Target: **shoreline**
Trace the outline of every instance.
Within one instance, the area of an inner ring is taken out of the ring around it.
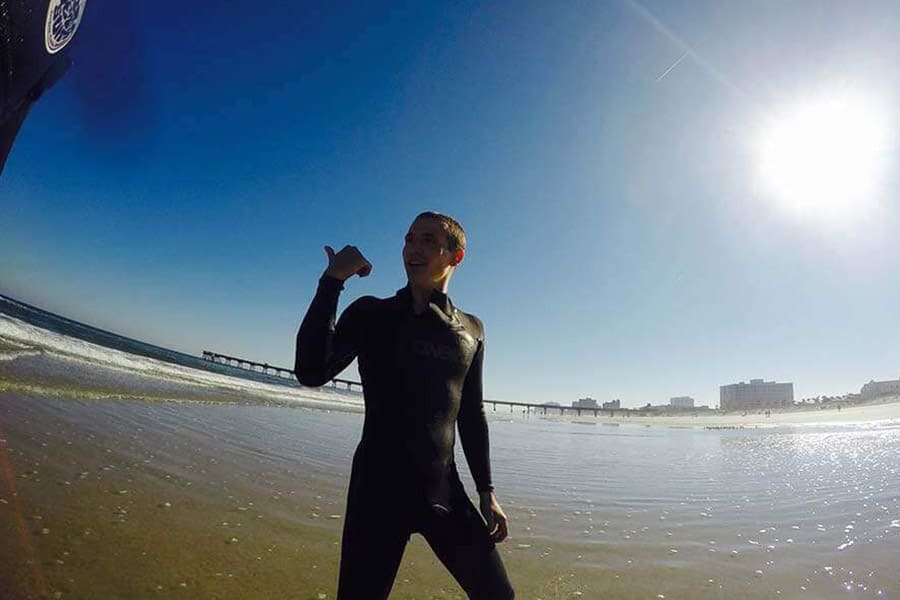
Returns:
[[[33,396],[76,397],[85,400],[121,400],[143,402],[186,402],[298,407],[316,410],[360,413],[364,411],[362,393],[343,391],[336,387],[305,388],[269,383],[212,372],[134,354],[50,331],[8,316],[0,321],[0,392],[13,392]],[[765,428],[789,426],[880,423],[885,424],[900,423],[900,394],[857,404],[815,408],[809,407],[753,413],[678,414],[674,413],[655,414],[616,410],[612,416],[605,410],[594,416],[589,408],[579,416],[570,410],[561,415],[549,406],[546,414],[540,414],[538,406],[526,416],[520,408],[510,412],[489,410],[490,401],[484,402],[487,415],[532,418],[590,424],[626,425],[678,428],[716,429]],[[72,367],[76,366],[81,375],[74,377]]]
[[[583,423],[713,429],[729,429],[821,425],[860,424],[900,424],[900,396],[892,396],[858,405],[842,405],[841,410],[831,407],[820,409],[770,410],[770,416],[766,416],[764,412],[752,413],[724,413],[701,415],[688,414],[684,415],[670,414],[637,416],[635,413],[627,417],[625,412],[613,416],[605,415],[583,415],[561,414],[534,415],[538,418],[552,420],[560,420]]]

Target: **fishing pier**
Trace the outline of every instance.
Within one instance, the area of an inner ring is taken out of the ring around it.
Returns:
[[[523,414],[538,414],[545,415],[549,413],[562,415],[575,413],[578,417],[584,414],[596,417],[605,415],[611,417],[617,412],[626,416],[635,411],[627,409],[607,409],[601,408],[564,406],[556,404],[536,404],[488,399],[484,399],[483,404],[490,407],[493,412],[497,412],[497,407],[509,407],[509,412],[513,413],[519,408]],[[203,351],[202,358],[208,361],[278,378],[286,383],[298,384],[293,370],[209,351]],[[339,378],[335,378],[331,380],[331,387],[346,386],[346,390],[362,392],[362,382]]]
[[[285,368],[257,362],[208,351],[203,351],[202,358],[209,361],[219,364],[224,364],[232,367],[276,377],[296,383],[297,381],[293,370]],[[354,387],[359,388],[355,391],[362,391],[362,385],[360,382],[338,378],[334,378],[331,382],[332,387],[338,387],[338,385],[345,385],[348,390],[354,390]]]

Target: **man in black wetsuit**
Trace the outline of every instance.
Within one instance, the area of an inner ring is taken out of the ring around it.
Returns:
[[[295,374],[302,385],[321,387],[356,359],[363,385],[366,412],[361,440],[354,455],[343,533],[337,600],[380,600],[388,597],[410,534],[419,531],[472,600],[502,600],[515,598],[495,544],[506,539],[509,522],[493,493],[489,456],[488,429],[482,403],[483,326],[479,319],[456,308],[446,294],[451,276],[465,255],[465,233],[453,218],[431,212],[418,215],[408,230],[402,254],[409,284],[390,298],[361,297],[348,306],[335,325],[338,300],[344,281],[353,275],[367,276],[372,266],[353,245],[336,252],[326,245],[329,263],[297,335]],[[479,495],[482,519],[464,491],[454,460],[455,424]]]

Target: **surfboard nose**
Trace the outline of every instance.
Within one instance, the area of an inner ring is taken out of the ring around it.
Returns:
[[[3,3],[4,10],[0,12],[0,106],[0,175],[13,145],[32,104],[61,78],[71,64],[68,50],[83,16],[86,0],[44,0],[36,2],[17,2]]]

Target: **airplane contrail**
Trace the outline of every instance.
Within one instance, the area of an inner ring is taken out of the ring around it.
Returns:
[[[670,66],[660,75],[656,78],[656,82],[660,81],[664,78],[682,62],[692,51],[686,51]]]
[[[689,56],[712,77],[731,91],[742,100],[753,101],[753,96],[738,86],[725,76],[722,72],[696,52],[688,43],[653,15],[650,11],[637,0],[623,0],[637,15],[666,37],[682,50],[684,54],[676,63]],[[666,74],[665,72],[660,79]]]

